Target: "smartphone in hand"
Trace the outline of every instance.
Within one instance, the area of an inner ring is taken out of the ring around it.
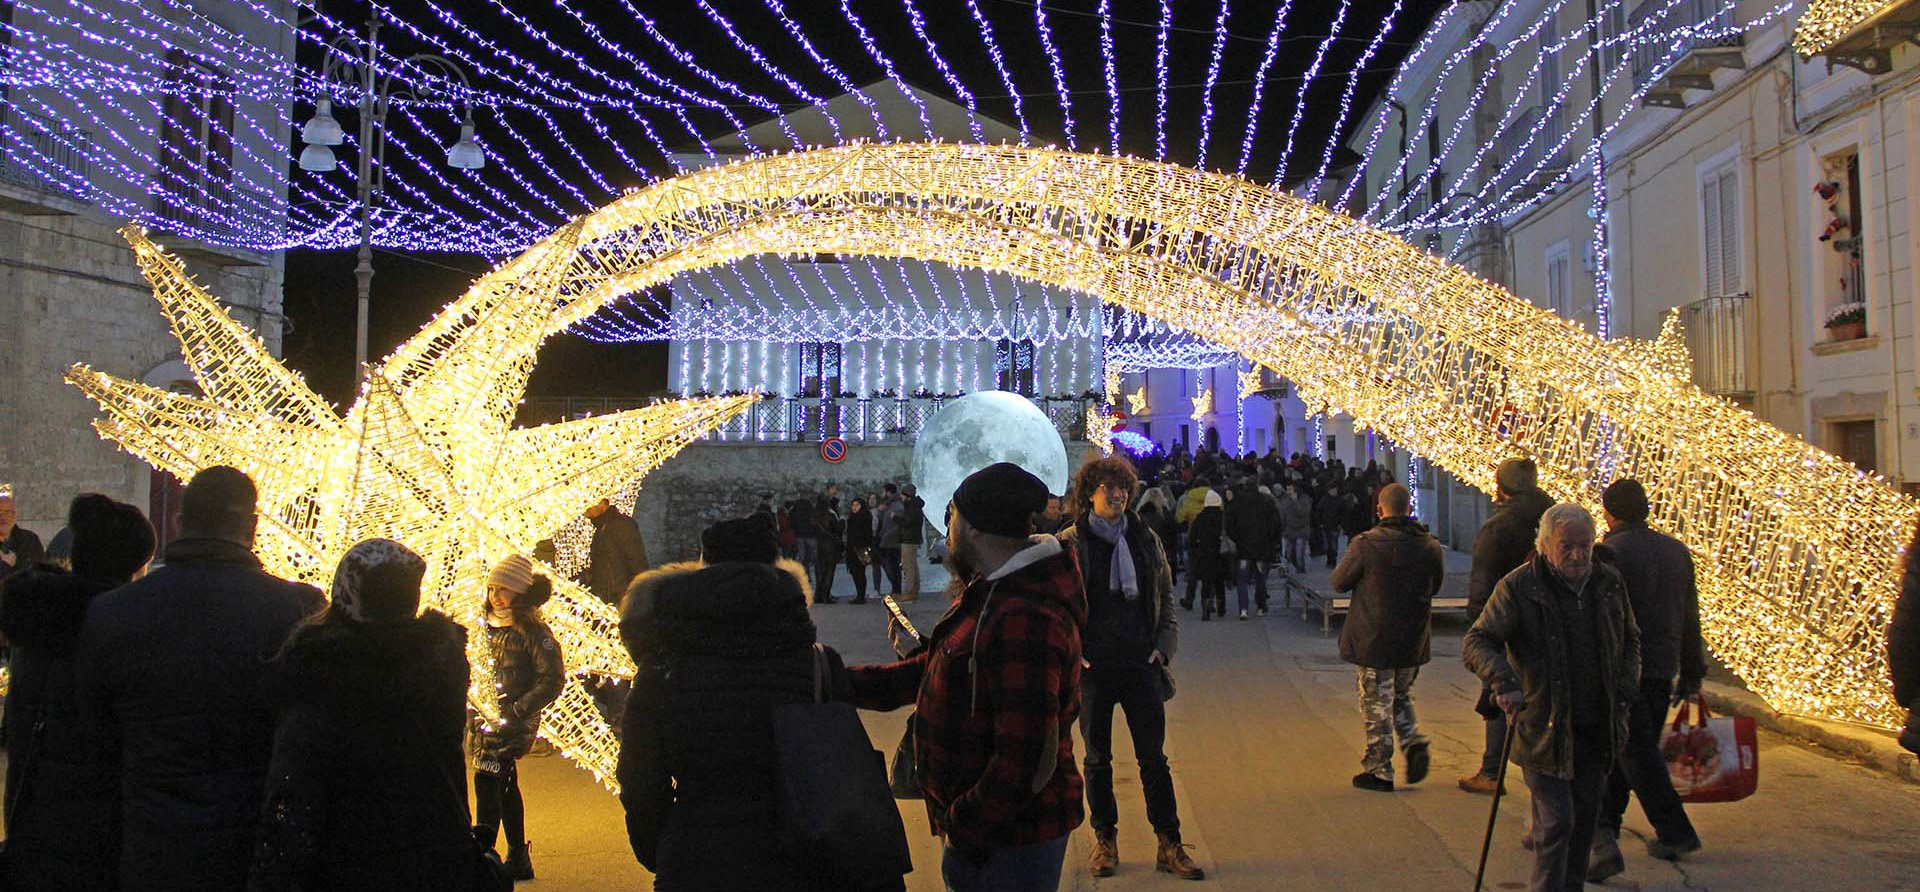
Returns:
[[[881,600],[891,614],[888,626],[888,637],[895,653],[901,659],[907,659],[927,646],[927,641],[917,630],[895,599],[890,596],[882,596]]]

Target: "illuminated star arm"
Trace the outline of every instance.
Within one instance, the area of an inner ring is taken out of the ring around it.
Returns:
[[[191,280],[182,263],[149,240],[141,228],[131,224],[120,231],[133,248],[138,263],[182,347],[182,356],[207,399],[237,414],[270,416],[286,422],[334,430],[340,423],[337,413],[296,375],[278,361],[255,334],[236,322],[215,298]]]

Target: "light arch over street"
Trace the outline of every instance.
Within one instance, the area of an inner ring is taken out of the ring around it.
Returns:
[[[1784,711],[1884,725],[1897,721],[1881,646],[1916,505],[1880,481],[1690,384],[1688,358],[1676,339],[1607,342],[1455,266],[1331,210],[1241,179],[1139,160],[1030,147],[898,142],[851,145],[749,159],[660,182],[587,215],[482,282],[462,301],[480,305],[512,297],[499,287],[525,266],[565,266],[563,293],[551,296],[552,329],[578,321],[625,294],[667,281],[672,275],[767,253],[835,253],[912,258],[1004,272],[1087,292],[1215,341],[1292,380],[1305,398],[1345,411],[1473,485],[1490,490],[1495,465],[1513,454],[1535,457],[1548,493],[1598,509],[1599,491],[1616,476],[1636,476],[1656,497],[1654,520],[1692,548],[1700,569],[1703,619],[1712,649],[1757,692]]]
[[[1477,487],[1491,488],[1496,464],[1515,453],[1537,458],[1547,492],[1597,509],[1600,489],[1619,475],[1640,478],[1655,497],[1654,522],[1678,535],[1696,554],[1708,644],[1756,691],[1781,710],[1889,726],[1897,720],[1882,645],[1917,504],[1865,473],[1692,386],[1678,339],[1606,342],[1404,242],[1327,209],[1241,179],[1157,163],[1031,147],[907,143],[851,145],[745,160],[655,184],[574,221],[483,277],[386,359],[370,368],[359,406],[340,416],[138,231],[128,234],[206,398],[189,398],[76,366],[67,377],[103,407],[101,434],[181,477],[220,462],[243,467],[261,484],[269,569],[323,584],[339,551],[363,535],[399,536],[427,555],[440,605],[477,622],[476,582],[499,553],[525,552],[597,494],[639,477],[701,433],[746,407],[752,396],[670,403],[591,420],[514,430],[513,417],[541,342],[624,296],[690,271],[769,253],[904,257],[1003,272],[1087,293],[1214,341],[1290,379],[1308,401],[1345,411]],[[567,648],[570,684],[541,732],[611,787],[616,745],[580,681],[634,670],[614,636],[615,609],[563,582],[546,614]],[[482,648],[475,657],[475,705],[488,715],[491,671]]]

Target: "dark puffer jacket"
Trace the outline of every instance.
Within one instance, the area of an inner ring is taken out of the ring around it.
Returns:
[[[74,683],[75,650],[86,609],[93,599],[111,588],[107,582],[74,576],[56,567],[45,565],[10,575],[0,589],[0,630],[11,643],[11,679],[6,701],[6,822],[11,889],[86,890],[113,888],[117,859],[116,764],[102,756],[80,721]]]
[[[1205,582],[1223,581],[1228,578],[1227,570],[1230,558],[1221,553],[1221,538],[1224,533],[1224,513],[1220,507],[1209,506],[1202,509],[1190,525],[1187,533],[1188,551],[1188,563],[1187,570],[1193,579]]]
[[[780,851],[777,845],[777,783],[772,718],[774,707],[812,700],[814,627],[806,606],[811,599],[803,568],[790,560],[777,565],[744,562],[671,564],[637,577],[624,603],[621,634],[639,668],[627,705],[618,771],[630,842],[638,861],[656,874],[654,889],[712,892],[841,889],[844,884],[811,874],[806,853]],[[851,699],[836,655],[829,651],[835,699]],[[897,880],[880,888],[902,889]]]
[[[1443,548],[1422,524],[1408,517],[1389,517],[1353,539],[1330,577],[1337,592],[1352,592],[1351,605],[1339,639],[1340,658],[1358,666],[1380,669],[1410,668],[1430,661],[1430,605],[1445,579]]]
[[[1273,557],[1279,546],[1281,519],[1277,504],[1249,483],[1237,488],[1235,499],[1224,508],[1226,531],[1237,544],[1236,560],[1268,561]]]
[[[274,724],[266,667],[297,625],[324,605],[318,590],[268,575],[246,546],[215,539],[181,539],[166,547],[164,568],[95,599],[82,630],[76,669],[83,716],[112,750],[121,775],[121,850],[119,874],[122,888],[147,892],[216,892],[245,886],[271,750]]]
[[[1477,618],[1498,582],[1511,571],[1523,565],[1533,550],[1540,517],[1554,504],[1553,499],[1535,488],[1498,504],[1479,530],[1474,541],[1468,589],[1469,618]]]
[[[248,892],[299,892],[303,890],[391,890],[395,892],[470,892],[477,851],[471,836],[462,747],[468,674],[463,627],[432,611],[401,625],[372,625],[332,620],[300,627],[276,662],[281,709]]]
[[[647,570],[650,565],[644,542],[634,519],[617,508],[610,507],[592,522],[595,530],[590,543],[587,576],[588,587],[596,597],[609,604],[617,606],[628,585],[635,576]]]
[[[542,711],[561,695],[565,679],[564,658],[550,627],[529,613],[517,613],[514,626],[487,628],[486,633],[494,665],[495,682],[499,695],[500,722],[484,723],[476,715],[472,720],[468,745],[480,769],[496,770],[501,759],[517,759],[529,753],[539,731]]]

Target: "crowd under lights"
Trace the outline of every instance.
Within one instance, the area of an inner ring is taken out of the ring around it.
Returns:
[[[1490,24],[1434,60],[1436,27],[1409,52],[1395,86],[1417,61],[1446,78],[1477,55],[1537,83],[1544,52],[1573,60],[1551,96],[1519,90],[1491,133],[1472,133],[1429,103],[1410,111],[1412,129],[1445,136],[1423,170],[1380,177],[1359,221],[1275,192],[1291,151],[1266,184],[1118,157],[1121,108],[1110,2],[1098,4],[1108,114],[1076,117],[1066,71],[1092,68],[1093,47],[1056,42],[1045,0],[1012,15],[965,0],[977,36],[927,30],[917,0],[901,0],[916,42],[969,112],[980,97],[941,57],[985,48],[1026,140],[1077,145],[1082,122],[1109,135],[1106,156],[1011,146],[846,143],[866,122],[828,118],[840,145],[809,151],[784,117],[778,145],[738,132],[748,152],[795,151],[726,165],[698,120],[824,104],[804,83],[828,80],[862,104],[880,141],[934,135],[927,106],[900,78],[892,51],[842,0],[856,43],[812,39],[779,0],[762,0],[779,28],[745,29],[708,0],[695,3],[735,52],[694,58],[631,1],[565,8],[591,45],[626,62],[621,76],[501,0],[458,10],[425,0],[419,21],[376,6],[381,22],[412,43],[458,62],[474,79],[460,101],[490,109],[478,139],[506,149],[485,171],[445,171],[439,146],[455,112],[444,103],[397,98],[371,239],[384,248],[525,254],[486,277],[457,306],[545,297],[537,338],[445,315],[368,377],[360,407],[339,417],[263,353],[149,244],[138,255],[183,343],[210,396],[198,403],[78,370],[73,379],[108,408],[102,431],[176,474],[208,455],[236,455],[274,482],[275,567],[312,579],[345,535],[374,523],[424,524],[424,508],[378,502],[340,438],[366,436],[395,464],[441,475],[446,505],[480,505],[474,455],[542,449],[542,474],[564,467],[578,446],[560,425],[537,437],[507,430],[510,405],[459,414],[452,407],[510,391],[476,370],[483,349],[508,358],[509,385],[522,384],[539,338],[564,329],[610,338],[714,334],[682,345],[759,341],[845,344],[841,359],[867,389],[981,380],[981,365],[943,348],[909,371],[906,351],[848,334],[885,327],[1019,340],[1012,330],[1075,331],[1098,324],[1098,354],[1065,353],[1071,377],[1115,392],[1119,370],[1257,363],[1475,486],[1509,453],[1534,455],[1553,495],[1592,504],[1611,476],[1629,473],[1674,496],[1655,510],[1711,569],[1702,602],[1715,652],[1779,708],[1882,725],[1893,718],[1878,645],[1913,504],[1874,479],[1695,390],[1652,352],[1606,340],[1609,325],[1603,144],[1632,114],[1646,88],[1630,71],[1635,47],[1671,64],[1697,40],[1749,32],[1791,12],[1788,2],[1735,22],[1733,0],[1709,1],[1705,19],[1676,21],[1685,0],[1661,0],[1622,34],[1604,34],[1596,21],[1540,39],[1569,1],[1499,5]],[[365,96],[287,61],[282,36],[332,54],[356,27],[313,10],[241,0],[262,29],[218,26],[185,0],[103,0],[63,12],[19,0],[32,17],[57,19],[58,34],[5,22],[6,163],[105,210],[214,244],[265,250],[353,245],[360,237],[352,167],[284,176],[292,100],[357,105]],[[1471,227],[1533,206],[1588,177],[1599,300],[1597,338],[1401,242],[1394,234]],[[530,514],[494,520],[465,506],[418,530],[450,586],[487,554],[561,527],[571,495],[542,494]],[[769,257],[789,250],[904,259],[1033,280],[1071,300],[1105,301],[1166,328],[1116,331],[1112,314],[1070,311],[1065,322],[965,274],[952,287],[865,261],[834,273]],[[157,120],[172,97],[220,98],[231,114],[180,102],[186,150],[232,149],[233,182],[217,187],[146,160],[152,140],[127,121]],[[1198,128],[1168,98],[1170,3],[1161,2],[1153,79],[1154,155],[1166,158],[1171,134],[1211,135],[1229,15],[1222,0]],[[650,443],[611,490],[629,498],[640,472],[736,405],[723,399],[595,421]],[[1018,27],[1038,38],[1064,127],[1034,135],[996,34]],[[1352,22],[1344,0],[1274,138],[1293,145],[1312,79],[1357,75],[1323,68],[1334,38],[1369,40],[1369,60],[1401,8],[1377,23]],[[1800,53],[1818,53],[1887,5],[1881,0],[1812,0],[1794,35]],[[1247,172],[1294,0],[1282,0],[1260,52],[1237,172]],[[789,380],[789,350],[708,347],[724,381]],[[1544,149],[1482,163],[1540,102],[1569,125]],[[574,685],[561,708],[562,748],[595,766],[604,755]],[[887,121],[851,69],[877,67],[913,107],[919,127]],[[689,281],[708,284],[714,300],[638,309],[622,297]],[[1601,80],[1608,108],[1573,88],[1598,42],[1621,52]],[[568,594],[566,635],[592,639],[608,620]],[[426,86],[428,74],[383,48],[374,67],[403,86]],[[814,70],[784,71],[748,34],[797,46]],[[579,672],[619,673],[617,647],[583,643]],[[781,86],[764,96],[716,73],[752,65]],[[1437,178],[1444,199],[1418,211],[1393,188],[1403,177],[1424,192]],[[221,63],[217,74],[179,78],[172,50]],[[526,36],[524,54],[489,36],[481,20]],[[662,177],[671,177],[685,211],[668,225]],[[1371,123],[1365,155],[1377,150],[1390,113],[1383,103]],[[446,430],[412,430],[417,417],[472,418]],[[299,475],[340,484],[324,497],[293,486]],[[671,63],[620,42],[623,33],[662,46]],[[161,430],[205,445],[189,454],[155,438]],[[800,288],[796,306],[771,300],[785,280]],[[894,167],[916,172],[910,208]],[[1495,90],[1484,77],[1468,92],[1475,106]],[[1052,214],[1019,214],[1016,197]],[[1325,454],[1321,414],[1311,449]],[[812,219],[791,206],[834,210]]]

